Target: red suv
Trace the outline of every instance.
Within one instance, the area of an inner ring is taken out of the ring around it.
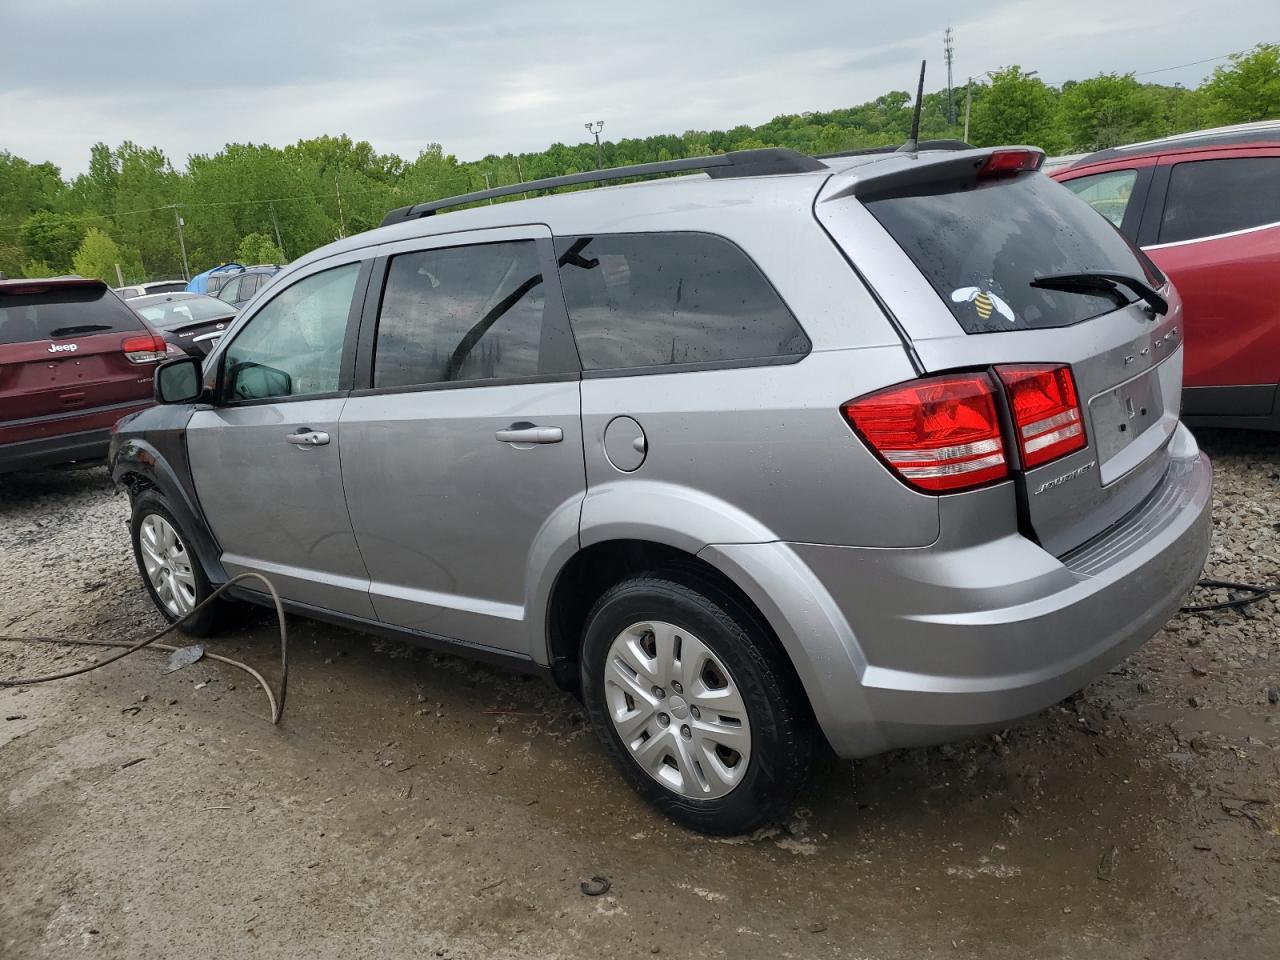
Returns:
[[[1097,209],[1150,256],[1175,284],[1183,299],[1185,315],[1184,419],[1193,424],[1280,430],[1280,220],[1280,120],[1203,131],[1097,152],[1051,174]]]
[[[0,280],[0,473],[105,457],[111,428],[118,419],[152,404],[154,368],[166,355],[166,342],[99,279],[64,278],[32,280]]]

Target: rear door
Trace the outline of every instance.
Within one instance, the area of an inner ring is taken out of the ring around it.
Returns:
[[[230,334],[232,339],[208,360],[206,375],[218,371],[217,403],[195,411],[185,432],[197,495],[223,552],[222,562],[230,574],[254,571],[268,575],[284,598],[316,607],[374,619],[368,596],[368,574],[360,556],[346,510],[339,455],[339,422],[351,381],[355,331],[370,265],[358,251],[315,263],[293,277]]]
[[[341,453],[349,513],[371,580],[370,595],[378,616],[389,624],[529,656],[527,583],[548,561],[538,547],[575,537],[585,489],[578,364],[557,282],[549,229],[535,225],[419,239],[382,247],[362,328],[358,383],[341,417]]]
[[[139,343],[127,354],[124,348],[128,340],[145,340],[152,335],[141,319],[100,281],[42,283],[27,284],[0,284],[0,423],[23,422],[28,429],[43,424],[47,427],[23,438],[57,432],[57,420],[105,408],[135,406],[151,398],[155,355],[149,344]]]
[[[819,218],[878,292],[902,329],[923,371],[935,372],[1022,363],[1070,365],[1083,411],[1087,448],[1015,475],[1021,514],[1044,548],[1059,556],[1108,527],[1143,500],[1163,477],[1167,464],[1167,445],[1177,425],[1181,382],[1181,309],[1174,293],[1132,244],[1070,191],[1037,171],[978,179],[984,154],[925,155],[904,171],[901,158],[888,161],[881,176],[864,168],[854,190],[834,179],[817,204]],[[1161,288],[1172,304],[1167,316],[1156,316],[1142,303],[1121,306],[1111,295],[1032,288],[1037,277],[1099,269],[1121,271]]]
[[[1231,412],[1239,415],[1270,414],[1275,385],[1280,375],[1280,147],[1262,147],[1239,150],[1186,153],[1162,157],[1160,164],[1168,185],[1147,252],[1177,285],[1188,318],[1186,386],[1194,388],[1265,385],[1265,389],[1232,391]],[[1188,396],[1193,404],[1197,395],[1193,390]]]

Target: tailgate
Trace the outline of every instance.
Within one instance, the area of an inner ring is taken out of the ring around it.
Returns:
[[[1058,556],[1105,530],[1148,497],[1167,468],[1167,445],[1178,422],[1182,378],[1181,303],[1162,275],[1103,218],[1067,190],[1036,171],[982,180],[974,175],[991,151],[965,151],[931,156],[892,158],[879,170],[862,168],[850,184],[830,183],[816,207],[819,219],[884,301],[923,374],[1021,363],[1069,365],[1075,382],[1087,443],[1083,449],[1015,475],[1022,529]],[[1170,308],[1162,316],[1127,291],[1041,289],[1030,285],[1036,278],[1103,270],[1134,276],[1163,294]]]
[[[123,353],[123,343],[130,338],[150,335],[142,321],[102,284],[92,282],[39,284],[5,286],[0,292],[0,422],[7,423],[72,414],[96,408],[149,399],[151,395],[154,363],[134,364]]]

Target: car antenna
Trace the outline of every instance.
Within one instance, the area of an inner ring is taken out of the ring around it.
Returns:
[[[910,137],[896,152],[916,153],[918,149],[918,143],[922,106],[923,86],[927,61],[922,59],[918,85],[917,96],[912,118]]]

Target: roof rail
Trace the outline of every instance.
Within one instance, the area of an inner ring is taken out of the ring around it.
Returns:
[[[919,141],[916,147],[916,151],[945,150],[964,150],[975,149],[972,145],[962,140],[956,139],[936,139]],[[879,147],[863,148],[827,154],[818,155],[817,159],[832,159],[879,154],[886,154],[901,151],[901,146],[888,145]]]
[[[507,185],[394,209],[381,221],[383,226],[432,215],[440,210],[465,204],[541,190],[550,190],[574,185],[699,170],[705,170],[712,178],[734,178],[808,172],[827,168],[825,164],[810,156],[786,148],[766,148],[731,152],[720,155],[664,161],[604,169]]]

